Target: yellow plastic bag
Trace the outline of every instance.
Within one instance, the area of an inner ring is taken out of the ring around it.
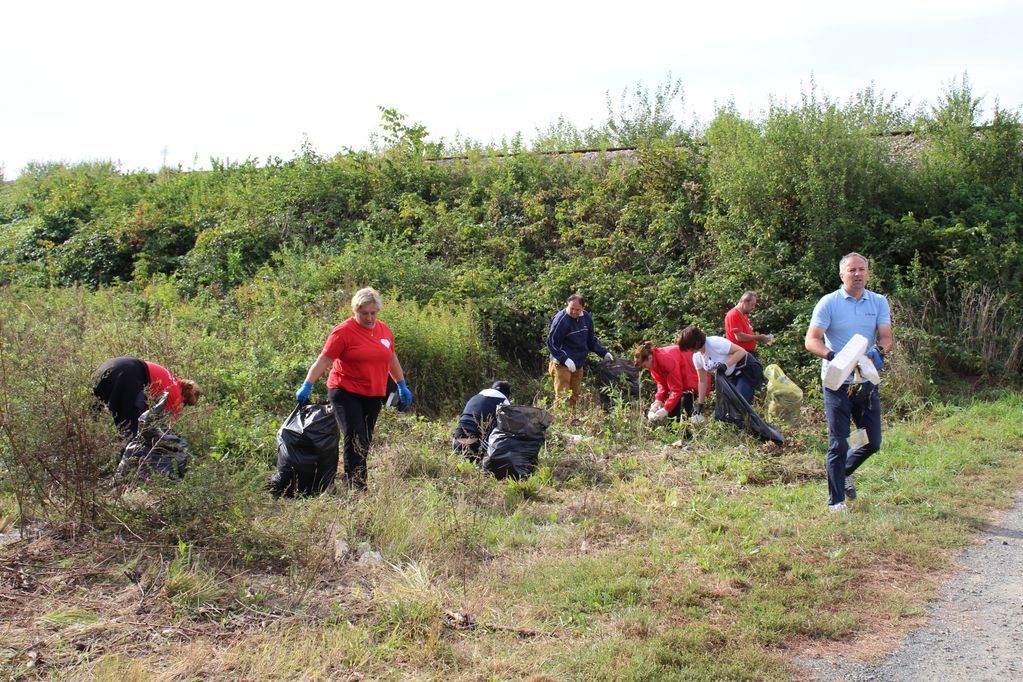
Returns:
[[[803,393],[799,386],[791,381],[777,364],[770,364],[764,371],[764,375],[767,380],[766,403],[766,409],[768,421],[774,423],[782,422],[788,425],[795,425],[799,420]]]

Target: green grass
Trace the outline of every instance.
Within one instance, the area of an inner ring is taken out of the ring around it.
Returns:
[[[858,630],[905,627],[919,617],[953,550],[963,546],[1022,486],[1023,398],[1012,393],[931,405],[903,423],[887,425],[883,448],[856,473],[859,498],[846,519],[826,512],[823,424],[809,419],[784,448],[762,446],[721,424],[704,424],[682,448],[672,447],[677,431],[651,427],[621,403],[606,416],[588,397],[580,408],[581,424],[553,423],[539,473],[523,481],[498,481],[461,462],[449,447],[450,420],[384,412],[370,456],[370,490],[303,500],[272,500],[262,489],[274,458],[273,435],[306,356],[294,344],[318,336],[321,320],[295,331],[296,315],[266,320],[272,292],[256,283],[229,300],[187,301],[159,283],[148,292],[63,290],[20,295],[5,288],[0,395],[7,430],[0,446],[5,472],[0,516],[74,530],[27,564],[51,576],[50,591],[27,594],[13,607],[10,651],[0,654],[0,670],[20,676],[38,629],[55,630],[41,653],[52,671],[80,677],[132,677],[337,678],[354,671],[370,678],[533,679],[779,679],[789,674],[785,654],[807,644],[854,647]],[[193,463],[185,481],[128,491],[110,490],[99,472],[116,444],[107,417],[88,410],[89,374],[102,358],[133,349],[197,376],[210,393],[177,423],[193,444]],[[171,655],[157,642],[132,649],[104,629],[115,620],[195,629],[189,648]],[[445,611],[466,611],[481,625],[457,631],[444,625]],[[434,309],[409,305],[403,323],[440,318]],[[77,637],[96,638],[105,655],[84,654]],[[381,553],[382,562],[358,562],[365,549]],[[464,316],[440,320],[466,332]],[[424,336],[423,343],[440,349],[444,339]]]
[[[38,624],[43,626],[62,627],[78,624],[86,624],[94,622],[99,619],[99,615],[95,613],[80,609],[74,608],[62,609],[41,616],[38,620]]]
[[[920,618],[938,576],[949,569],[950,550],[963,546],[992,514],[1008,505],[1023,479],[1019,395],[1005,395],[992,402],[936,407],[924,422],[889,426],[883,449],[856,474],[860,495],[847,518],[827,514],[821,450],[801,448],[774,452],[709,431],[666,458],[658,441],[632,441],[597,464],[607,474],[586,485],[544,474],[536,482],[500,483],[458,465],[429,429],[402,420],[386,423],[392,435],[374,450],[369,494],[261,504],[249,509],[253,535],[267,534],[267,546],[283,547],[289,578],[217,578],[210,547],[180,544],[165,565],[162,597],[185,623],[208,620],[210,611],[227,622],[244,612],[224,598],[237,591],[255,613],[285,606],[292,615],[268,633],[249,632],[217,645],[216,661],[196,655],[191,670],[275,679],[328,677],[350,671],[387,679],[421,678],[652,679],[783,679],[792,674],[785,653],[807,642],[854,644],[857,631],[879,624],[902,628]],[[336,561],[332,551],[337,538],[381,551],[385,563],[369,567]],[[38,624],[61,628],[93,613],[72,605],[37,616]],[[484,628],[461,633],[445,628],[441,614],[448,610],[467,610]],[[168,670],[168,660],[153,652],[132,669],[135,676]],[[123,668],[124,659],[114,652],[90,665],[98,676]],[[438,462],[429,470],[398,465],[410,455]],[[566,443],[548,452],[549,463],[575,451]],[[72,667],[75,654],[65,645],[61,654]],[[130,563],[154,567],[161,564],[135,557]],[[749,471],[773,471],[750,483]]]

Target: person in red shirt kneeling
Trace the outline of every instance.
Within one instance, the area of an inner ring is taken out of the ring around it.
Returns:
[[[98,403],[105,405],[112,415],[115,426],[124,435],[129,438],[137,435],[140,415],[148,409],[147,398],[157,399],[166,390],[168,396],[165,406],[176,419],[183,405],[195,405],[203,392],[194,381],[177,379],[169,370],[160,365],[130,356],[122,356],[106,360],[93,374],[94,385],[93,393]]]
[[[679,420],[683,411],[688,419],[693,413],[694,395],[698,389],[698,376],[692,361],[692,352],[682,352],[677,345],[654,347],[652,341],[646,341],[635,349],[633,356],[633,365],[648,369],[657,385],[655,399],[648,412],[648,420],[658,421],[668,418]]]
[[[399,398],[404,408],[411,405],[413,398],[404,378],[403,370],[395,352],[392,331],[377,316],[382,307],[381,295],[374,288],[364,288],[355,293],[351,302],[353,316],[336,326],[329,335],[319,356],[309,369],[304,382],[295,395],[297,402],[307,404],[314,383],[330,368],[327,382],[328,396],[343,439],[344,478],[349,487],[365,489],[367,485],[367,458],[374,428],[386,395],[389,375],[397,383]],[[328,486],[332,476],[328,475],[323,481]]]

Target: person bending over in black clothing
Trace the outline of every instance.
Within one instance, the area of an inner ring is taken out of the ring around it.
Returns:
[[[486,442],[494,426],[497,407],[510,404],[510,384],[505,381],[495,381],[490,388],[482,390],[467,401],[452,435],[452,444],[454,451],[458,452],[471,461],[479,462],[486,452]]]

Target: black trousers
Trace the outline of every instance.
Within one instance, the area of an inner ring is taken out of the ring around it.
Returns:
[[[93,393],[111,412],[115,426],[126,438],[137,434],[139,417],[147,408],[145,388],[150,384],[150,376],[146,363],[132,356],[122,356],[105,361],[93,375],[94,384]]]
[[[334,416],[337,421],[342,440],[344,471],[344,478],[349,486],[362,489],[366,488],[368,479],[367,458],[375,425],[384,401],[384,397],[367,396],[350,392],[340,388],[334,388],[328,390],[328,398],[334,409]]]
[[[687,418],[692,415],[694,404],[694,394],[691,392],[687,392],[682,394],[680,401],[673,410],[669,412],[668,417],[677,420],[681,419],[681,414],[684,412]]]
[[[684,413],[687,419],[692,415],[694,408],[694,395],[691,391],[683,393],[679,402],[673,410],[669,412],[668,417],[677,421],[681,420],[681,415]],[[682,439],[690,439],[692,435],[691,431],[687,423],[682,435]]]

